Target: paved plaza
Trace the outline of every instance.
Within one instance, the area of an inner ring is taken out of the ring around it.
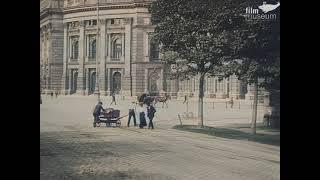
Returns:
[[[93,96],[64,96],[53,98],[43,95],[43,103],[40,107],[40,179],[79,179],[83,180],[104,179],[136,179],[141,180],[145,179],[156,180],[195,180],[199,179],[218,180],[267,180],[280,179],[280,147],[256,142],[224,138],[172,129],[174,125],[179,125],[178,114],[182,115],[182,124],[196,124],[196,121],[183,118],[187,106],[179,100],[169,101],[168,108],[162,108],[160,103],[156,105],[157,114],[154,120],[155,129],[151,130],[134,127],[126,128],[127,118],[122,119],[122,128],[108,128],[104,126],[97,128],[92,128],[92,111],[97,99]],[[249,124],[251,119],[251,102],[240,101],[240,105],[236,100],[233,108],[226,107],[225,103],[217,100],[213,105],[212,100],[205,103],[204,125],[218,127],[226,127],[238,124]],[[102,97],[104,106],[120,109],[122,115],[127,115],[129,99],[122,100],[118,99],[117,105],[109,106],[111,97]],[[197,108],[197,101],[189,101],[187,110],[196,116]],[[258,122],[262,122],[263,110],[262,105],[258,110]]]

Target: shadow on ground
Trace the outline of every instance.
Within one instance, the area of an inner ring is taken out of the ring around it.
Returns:
[[[257,135],[253,135],[249,132],[247,132],[243,130],[237,130],[240,129],[249,129],[249,127],[241,126],[243,127],[231,128],[218,128],[205,126],[204,128],[198,127],[200,126],[190,125],[177,125],[173,127],[175,129],[197,133],[207,134],[213,136],[231,139],[244,140],[246,140],[260,143],[265,144],[280,146],[280,134],[274,134],[262,133],[264,134],[257,132]],[[257,130],[260,130],[258,129],[263,127],[259,127],[258,126]],[[270,132],[274,131],[276,130],[270,130]],[[265,127],[264,130],[268,130]]]

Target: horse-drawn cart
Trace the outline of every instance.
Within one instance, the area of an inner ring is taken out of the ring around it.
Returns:
[[[106,123],[106,127],[111,127],[113,123],[116,127],[120,127],[121,126],[121,122],[120,119],[126,116],[120,117],[120,110],[108,109],[107,108],[105,112],[101,112],[99,119],[100,119],[97,123],[98,128],[101,124],[102,123]]]

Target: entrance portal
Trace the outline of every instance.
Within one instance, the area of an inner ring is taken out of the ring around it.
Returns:
[[[121,73],[119,72],[115,72],[113,75],[113,79],[112,83],[113,81],[112,88],[112,93],[119,94],[121,90]]]
[[[96,80],[96,72],[92,72],[94,73],[91,73],[89,85],[89,92],[87,93],[92,94],[93,94],[95,90]]]
[[[71,85],[71,89],[70,94],[72,94],[76,93],[77,89],[77,84],[78,72],[76,70],[72,72],[73,76],[72,74]]]

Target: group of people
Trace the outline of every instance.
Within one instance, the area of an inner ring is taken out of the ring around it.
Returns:
[[[143,127],[147,126],[147,120],[149,120],[148,130],[149,128],[154,129],[153,121],[156,111],[155,107],[149,102],[148,101],[145,105],[143,102],[136,103],[135,101],[132,101],[132,103],[130,107],[129,108],[129,116],[127,125],[129,128],[131,118],[133,118],[134,126],[137,126],[136,119],[136,115],[137,113],[140,121],[139,126],[141,128],[145,128]],[[138,107],[137,105],[138,103]]]
[[[147,126],[149,127],[147,128],[150,129],[154,129],[154,126],[153,121],[156,111],[155,107],[148,101],[141,101],[135,102],[137,101],[132,101],[129,105],[129,110],[127,126],[128,127],[130,126],[130,122],[133,117],[133,122],[134,126],[137,126],[137,120],[136,122],[137,115],[139,118],[139,126],[141,129]],[[96,127],[96,123],[100,120],[99,119],[101,112],[105,112],[106,110],[107,109],[103,108],[103,104],[102,102],[98,102],[93,111],[94,121],[92,126]],[[112,101],[110,105],[114,102],[116,105],[114,94],[112,96]],[[148,124],[148,125],[147,124],[147,119],[149,123]]]
[[[50,95],[52,99],[55,93],[55,95],[56,99],[60,93],[57,89],[55,92],[51,91],[50,94]]]

